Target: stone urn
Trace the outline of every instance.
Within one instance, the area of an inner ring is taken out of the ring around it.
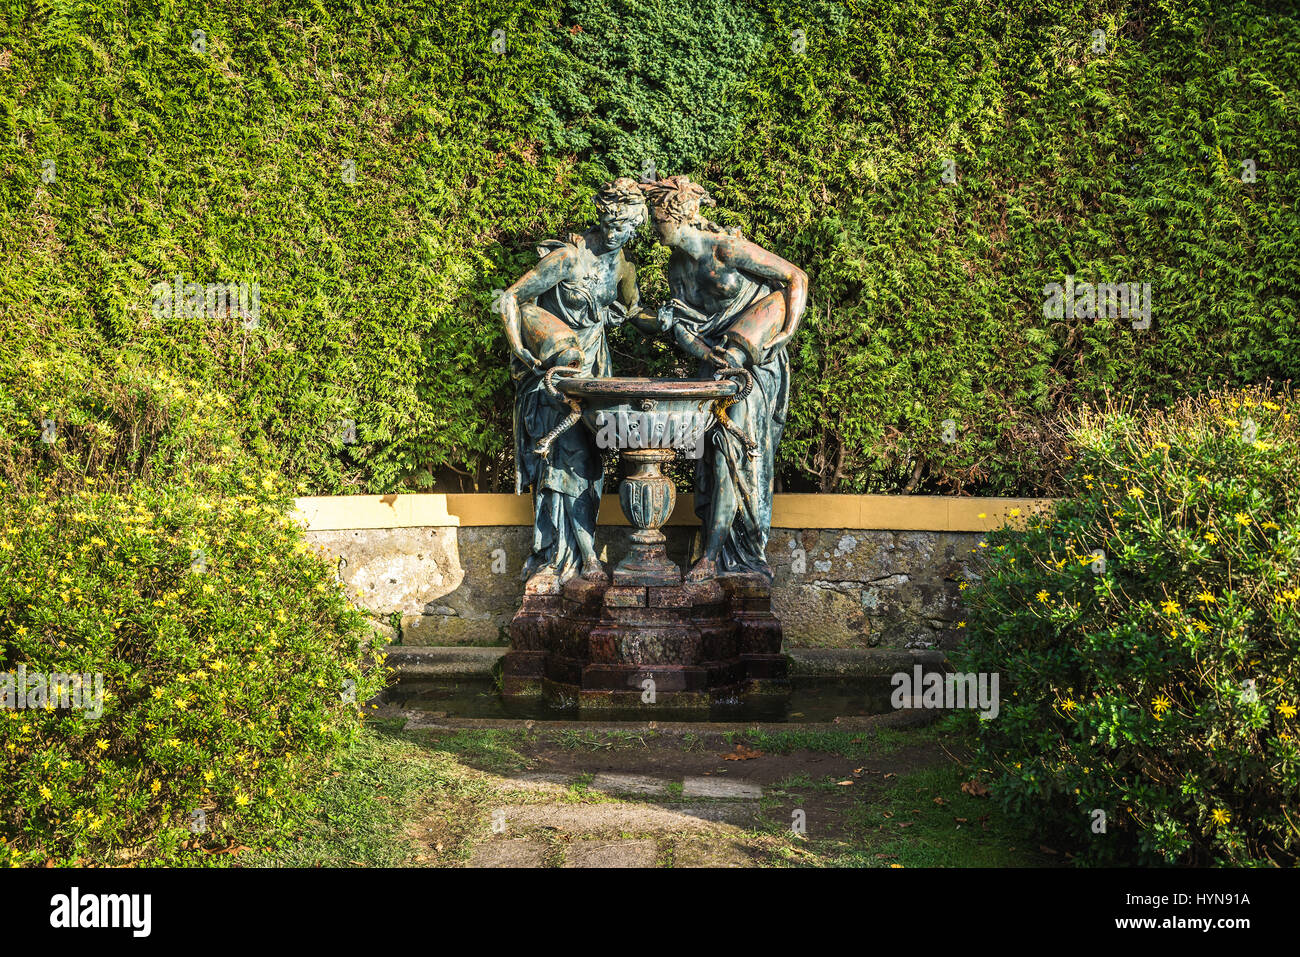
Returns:
[[[628,555],[613,569],[613,583],[633,585],[672,585],[681,583],[681,569],[667,557],[662,527],[671,515],[677,498],[672,481],[662,473],[662,466],[680,453],[697,459],[703,453],[706,433],[715,420],[715,403],[736,395],[740,387],[733,379],[567,378],[556,381],[558,390],[581,403],[581,420],[595,433],[598,447],[616,451],[630,468],[618,491],[623,513],[633,527]]]

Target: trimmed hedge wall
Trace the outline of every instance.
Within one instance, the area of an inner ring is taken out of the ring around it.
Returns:
[[[1245,2],[871,2],[635,0],[375,2],[47,3],[15,1],[0,28],[0,317],[0,363],[82,360],[166,367],[233,398],[246,444],[313,493],[424,488],[466,472],[465,489],[508,486],[510,383],[492,295],[535,259],[534,242],[589,218],[593,187],[615,174],[688,172],[708,183],[721,203],[716,216],[806,267],[813,283],[809,313],[793,348],[796,387],[779,466],[786,490],[1053,493],[1062,448],[1060,416],[1113,390],[1161,403],[1212,384],[1294,377],[1300,361],[1297,321],[1300,19],[1269,4]],[[1043,287],[1067,279],[1151,284],[1152,328],[1138,331],[1127,318],[1046,318]],[[252,329],[236,315],[154,316],[154,285],[182,281],[258,284],[260,316]],[[664,371],[673,363],[665,348],[617,332],[616,363],[621,372]],[[646,298],[661,296],[663,255],[644,236],[636,246]],[[356,422],[356,443],[343,441],[345,420]]]

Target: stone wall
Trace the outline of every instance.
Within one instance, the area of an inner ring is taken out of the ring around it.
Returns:
[[[949,649],[956,643],[959,622],[964,618],[957,584],[981,534],[973,532],[950,532],[772,528],[767,556],[775,574],[774,607],[784,626],[786,647]],[[521,567],[531,543],[531,528],[523,526],[449,526],[308,531],[307,538],[337,563],[352,600],[369,611],[393,639],[409,645],[506,645],[506,626],[522,600]],[[684,567],[697,545],[697,528],[667,526],[669,556]],[[602,559],[612,564],[623,557],[627,527],[601,527],[596,536]]]

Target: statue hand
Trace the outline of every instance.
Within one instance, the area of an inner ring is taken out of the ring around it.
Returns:
[[[628,311],[626,306],[619,300],[614,300],[609,307],[609,325],[616,328],[622,325],[628,319]]]
[[[715,346],[710,350],[709,361],[719,366],[720,369],[741,369],[745,367],[747,358],[744,352],[736,346],[725,347],[721,346]]]
[[[669,305],[677,311],[683,313],[697,322],[703,322],[707,321],[708,317],[678,298],[671,300]]]
[[[531,370],[535,371],[540,369],[541,363],[527,348],[521,347],[514,355],[522,364]]]
[[[676,321],[675,309],[673,302],[665,302],[658,307],[657,318],[660,332],[667,332],[675,325]]]
[[[767,350],[766,355],[771,356],[779,349],[785,346],[792,339],[792,333],[783,331],[779,333],[770,340],[766,348]]]

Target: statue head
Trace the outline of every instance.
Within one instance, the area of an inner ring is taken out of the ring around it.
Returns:
[[[609,249],[619,248],[632,238],[636,230],[647,218],[647,208],[640,184],[628,177],[620,177],[602,188],[593,199],[598,212],[599,227]]]
[[[692,182],[685,174],[662,178],[652,184],[643,184],[642,188],[648,198],[652,217],[661,242],[671,246],[676,245],[685,229],[697,229],[712,232],[738,232],[725,229],[701,216],[699,211],[701,206],[716,206],[716,202],[700,184]]]

